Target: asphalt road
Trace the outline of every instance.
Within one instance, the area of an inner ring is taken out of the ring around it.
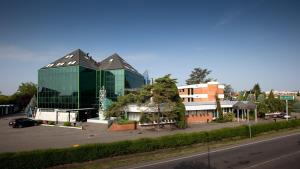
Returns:
[[[196,154],[191,156],[178,158],[174,159],[170,159],[166,161],[162,161],[150,164],[146,164],[142,166],[134,167],[129,167],[136,169],[210,169],[277,169],[300,169],[300,133],[291,135],[275,138],[263,141],[255,142],[224,149],[210,151],[209,158],[207,153]],[[210,165],[209,167],[208,159],[210,159]]]

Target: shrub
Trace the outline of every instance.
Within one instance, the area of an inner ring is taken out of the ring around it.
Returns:
[[[181,129],[183,129],[187,128],[187,124],[186,121],[178,121],[177,123],[177,127]]]
[[[71,122],[64,122],[63,125],[66,126],[71,126]]]
[[[78,147],[55,149],[38,150],[25,152],[5,153],[0,154],[0,168],[4,169],[41,168],[45,168],[58,165],[77,162],[81,162],[110,157],[121,155],[136,153],[153,151],[155,150],[169,148],[175,148],[179,146],[185,146],[200,143],[205,143],[209,141],[218,141],[224,139],[236,138],[237,137],[244,138],[249,136],[248,126],[247,125],[231,128],[224,128],[205,132],[183,133],[172,135],[155,138],[145,138],[128,141],[121,141],[109,143],[101,143],[85,145]],[[254,136],[261,133],[280,129],[298,127],[300,126],[300,120],[291,120],[282,122],[259,124],[252,126],[252,135]]]
[[[234,118],[235,115],[233,114],[235,113],[229,112],[225,114],[224,113],[223,118],[218,118],[214,121],[221,123],[228,122],[232,122]]]
[[[118,121],[117,119],[117,124],[121,124],[119,125],[126,124],[132,124],[136,122],[134,121],[123,119],[119,119]]]
[[[55,122],[53,121],[49,121],[48,124],[51,125],[55,125]]]

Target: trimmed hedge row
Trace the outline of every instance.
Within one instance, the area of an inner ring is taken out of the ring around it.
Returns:
[[[249,136],[249,130],[248,126],[238,126],[240,127],[218,129],[207,132],[184,133],[156,138],[145,138],[129,141],[123,141],[108,143],[101,143],[85,145],[79,147],[58,149],[51,149],[30,151],[26,152],[6,153],[0,154],[0,169],[12,169],[45,168],[58,165],[77,162],[81,162],[110,157],[121,155],[158,150],[159,149],[172,148],[200,143],[204,143],[208,141],[218,141],[224,139],[234,138],[237,137],[244,138]],[[258,124],[252,126],[252,135],[254,136],[261,133],[276,130],[287,128],[292,128],[300,126],[300,120],[292,120],[290,121],[286,121],[274,123]]]

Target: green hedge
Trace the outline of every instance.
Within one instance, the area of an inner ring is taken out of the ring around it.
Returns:
[[[238,126],[240,127],[218,129],[207,132],[184,133],[154,138],[145,138],[129,141],[123,141],[108,143],[101,143],[85,145],[79,147],[58,149],[51,149],[31,151],[26,152],[6,153],[0,154],[0,169],[11,169],[44,168],[63,164],[88,161],[103,158],[135,153],[152,151],[160,149],[172,148],[200,143],[204,143],[208,141],[218,141],[224,139],[236,138],[237,137],[244,138],[249,136],[249,131],[248,126]],[[287,128],[291,128],[300,126],[300,120],[292,120],[287,122],[286,121],[274,123],[258,124],[252,126],[252,135],[254,136],[261,133],[276,130]]]

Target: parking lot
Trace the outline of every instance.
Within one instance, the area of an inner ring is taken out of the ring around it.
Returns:
[[[178,130],[162,129],[158,131],[154,130],[136,130],[132,131],[112,132],[107,132],[107,124],[101,124],[83,123],[85,130],[55,127],[43,126],[38,126],[23,128],[12,128],[8,126],[9,121],[14,118],[23,117],[23,115],[16,115],[8,117],[1,117],[0,120],[0,152],[6,152],[23,151],[36,149],[55,148],[70,147],[76,144],[85,144],[90,143],[109,142],[123,140],[133,139],[145,137],[156,137],[170,134],[190,132],[208,130],[225,127],[232,127],[237,126],[243,124],[234,122],[230,123],[215,123],[191,125],[190,127],[184,130]]]

